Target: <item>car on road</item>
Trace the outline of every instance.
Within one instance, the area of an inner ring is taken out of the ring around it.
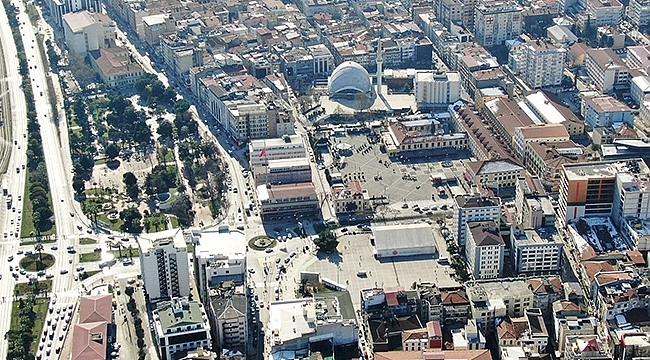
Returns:
[[[281,258],[277,257],[275,261],[276,264],[279,264],[281,262]]]
[[[54,245],[52,247],[51,245],[51,250],[55,250],[54,251],[58,250],[58,246]]]
[[[273,249],[272,248],[268,248],[264,251],[267,253],[269,253],[273,252]]]
[[[69,271],[65,269],[61,269],[60,274],[63,275],[67,274],[68,272]]]
[[[23,254],[23,250],[19,249],[17,252],[18,255],[22,255]]]
[[[248,271],[249,273],[254,274],[255,273],[255,269],[251,268],[249,268]]]
[[[53,274],[49,273],[45,275],[46,279],[51,279],[55,276]]]
[[[80,272],[84,270],[84,267],[82,266],[80,266],[75,269],[79,272]]]
[[[8,261],[12,261],[14,259],[13,255],[11,255],[8,257]]]

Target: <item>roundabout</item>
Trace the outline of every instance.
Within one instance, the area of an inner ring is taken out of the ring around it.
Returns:
[[[39,262],[39,257],[38,253],[27,255],[20,260],[19,267],[27,271],[34,272],[45,270],[53,266],[55,262],[54,255],[47,253],[41,253],[41,262]]]
[[[249,240],[248,244],[250,248],[254,250],[263,251],[267,249],[272,248],[277,244],[277,241],[274,239],[264,235],[260,235],[262,236],[257,236]]]

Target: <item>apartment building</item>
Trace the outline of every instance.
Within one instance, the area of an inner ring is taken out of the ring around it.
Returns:
[[[612,211],[614,222],[620,224],[625,220],[641,220],[650,219],[650,174],[641,172],[637,173],[631,172],[622,172],[617,174],[614,198],[615,203]]]
[[[88,10],[100,14],[102,9],[100,0],[47,0],[46,3],[52,17],[57,25],[63,26],[63,15],[84,10]]]
[[[418,108],[422,109],[441,108],[446,107],[450,104],[460,100],[461,86],[460,77],[458,72],[419,71],[415,74],[414,81],[415,96]]]
[[[624,11],[624,7],[622,3],[617,0],[586,0],[586,13],[590,21],[592,26],[597,27],[609,25],[618,26],[623,19]]]
[[[468,266],[472,274],[475,279],[490,279],[500,277],[503,273],[505,249],[505,243],[501,237],[499,232],[499,228],[495,222],[491,221],[479,222],[467,222],[465,226],[467,236],[465,249],[465,253]]]
[[[597,332],[598,319],[586,313],[586,309],[573,302],[561,300],[553,303],[553,317],[555,332],[555,337],[556,349],[561,352],[565,351],[567,338],[572,336],[581,335],[595,335]]]
[[[464,1],[458,0],[436,0],[433,8],[435,12],[436,17],[440,23],[448,29],[452,28],[452,24],[458,24],[463,23],[463,15]]]
[[[544,184],[549,187],[554,192],[558,191],[561,178],[562,168],[563,165],[584,162],[588,160],[585,155],[583,147],[570,140],[566,141],[547,143],[530,143],[526,152],[527,166],[531,173],[540,177]]]
[[[515,217],[516,223],[524,229],[536,229],[542,227],[554,226],[556,217],[553,205],[550,198],[546,192],[544,184],[540,178],[536,176],[526,176],[518,179],[515,189]]]
[[[547,124],[562,124],[567,130],[570,136],[585,134],[585,128],[584,121],[577,116],[570,108],[563,104],[557,99],[553,99],[543,91],[539,90],[526,96],[523,103],[519,103],[520,108],[530,110],[533,115]]]
[[[216,346],[220,349],[226,349],[230,351],[239,351],[245,354],[248,335],[248,320],[254,323],[258,316],[256,309],[252,307],[248,310],[248,300],[243,285],[237,285],[230,281],[222,282],[220,286],[212,288],[209,295],[210,299],[209,303],[208,316],[214,336],[213,340]]]
[[[210,326],[206,311],[201,303],[196,301],[190,301],[186,298],[172,298],[171,301],[160,303],[156,309],[152,311],[153,333],[154,340],[159,350],[161,360],[171,360],[176,358],[174,354],[198,349],[210,349],[212,345],[211,340]]]
[[[85,10],[74,13],[70,13],[63,15],[63,27],[66,45],[68,50],[84,58],[88,51],[97,50],[101,47],[110,47],[115,45],[114,39],[115,37],[115,27],[113,22],[106,14],[91,12]]]
[[[638,28],[639,27],[647,26],[650,22],[650,0],[630,0],[628,6],[626,10],[626,16],[629,21]]]
[[[187,37],[183,37],[174,32],[170,33],[162,34],[159,40],[159,51],[165,65],[171,70],[171,74],[179,77],[188,74],[191,68],[203,66],[204,46],[199,42]]]
[[[528,161],[527,162],[526,154],[529,150],[529,144],[534,143],[544,143],[548,144],[556,142],[569,141],[569,134],[565,126],[561,124],[545,124],[543,125],[535,125],[524,127],[516,127],[514,133],[514,148],[515,156],[526,165]]]
[[[475,18],[474,22],[475,40],[480,44],[487,47],[501,45],[506,41],[514,39],[522,33],[523,26],[522,9],[516,2],[508,0],[479,0],[475,9]]]
[[[560,238],[554,233],[548,233],[543,229],[535,230],[529,229],[513,228],[510,239],[516,273],[535,274],[539,275],[555,273],[561,270],[562,260],[562,250],[563,244]]]
[[[628,46],[627,49],[627,54],[625,60],[629,68],[629,69],[633,69],[645,71],[647,74],[650,69],[650,46]]]
[[[598,335],[574,335],[566,337],[564,357],[565,360],[609,360],[612,358],[608,353],[605,346],[600,339]]]
[[[333,55],[327,47],[321,44],[305,47],[294,47],[280,55],[280,70],[285,76],[287,80],[294,88],[299,89],[311,83],[317,79],[326,79],[332,72],[335,64]]]
[[[194,257],[193,261],[197,288],[201,301],[207,304],[210,302],[210,293],[212,288],[218,287],[224,282],[231,282],[236,285],[244,284],[246,271],[246,249],[245,235],[240,230],[232,230],[227,225],[219,227],[215,230],[193,230],[190,235],[194,246]]]
[[[560,186],[559,205],[559,211],[560,221],[566,225],[569,221],[586,216],[597,216],[604,217],[611,216],[614,206],[616,191],[616,179],[618,174],[623,173],[647,177],[650,175],[650,170],[643,160],[638,159],[623,161],[606,161],[564,165]]]
[[[509,54],[509,63],[511,68],[515,74],[519,74],[521,78],[530,88],[535,89],[542,87],[557,86],[561,85],[563,77],[564,65],[566,57],[566,49],[554,45],[548,42],[538,39],[512,48]]]
[[[534,299],[533,307],[541,309],[546,312],[551,312],[553,304],[557,301],[564,299],[565,296],[564,287],[560,276],[546,276],[548,277],[532,278],[528,280],[529,287],[533,293]]]
[[[466,244],[466,236],[467,232],[466,223],[480,221],[492,221],[498,224],[500,220],[501,208],[501,200],[497,197],[487,197],[475,195],[458,195],[455,199],[455,209],[453,219],[453,234],[459,245],[463,248]]]
[[[475,319],[480,328],[489,330],[494,328],[494,323],[495,319],[502,318],[506,316],[512,317],[521,317],[525,315],[525,310],[531,307],[533,303],[533,294],[526,282],[522,281],[495,280],[490,282],[473,283],[467,285],[467,292],[470,301],[472,318]]]
[[[584,115],[586,124],[592,128],[601,127],[609,127],[616,126],[623,124],[634,125],[634,115],[629,107],[611,96],[605,95],[585,98],[584,105],[585,113]]]
[[[589,77],[597,88],[602,92],[610,92],[616,87],[622,87],[626,86],[629,80],[629,68],[613,50],[609,48],[603,48],[599,49],[590,49],[586,51],[585,62],[585,66]]]
[[[470,183],[474,184],[498,189],[504,187],[514,187],[518,179],[526,174],[526,169],[513,159],[507,158],[505,159],[495,159],[479,161],[465,162],[466,173],[466,178]]]
[[[190,292],[189,279],[189,265],[187,247],[183,233],[181,229],[175,229],[156,233],[151,233],[138,238],[140,264],[146,293],[150,300],[159,299],[167,299],[188,296]]]
[[[630,83],[631,85],[630,93],[632,98],[635,102],[641,106],[645,100],[646,96],[650,95],[650,76],[645,76],[637,76],[631,79]]]

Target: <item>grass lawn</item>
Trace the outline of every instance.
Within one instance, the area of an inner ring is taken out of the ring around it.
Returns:
[[[79,260],[81,263],[88,262],[92,262],[99,261],[101,258],[101,252],[92,252],[88,253],[80,253],[79,256]]]
[[[189,253],[193,253],[193,248],[194,246],[192,242],[188,242],[190,243],[186,243],[187,247],[187,252]]]
[[[134,248],[131,249],[131,252],[132,256],[137,258],[139,255],[139,249],[134,247]],[[129,257],[129,252],[128,248],[126,249],[122,249],[122,256],[121,258]],[[111,251],[111,252],[115,257],[116,258],[120,258],[120,252],[116,250]]]
[[[28,271],[33,271],[31,272],[42,270],[49,268],[53,265],[55,261],[54,256],[48,253],[42,253],[41,256],[42,263],[39,267],[38,259],[39,257],[37,253],[33,253],[35,254],[25,256],[21,259],[19,263],[20,267]]]
[[[97,240],[89,238],[81,238],[80,241],[80,245],[84,245],[95,244],[97,243]]]
[[[22,296],[34,294],[45,293],[51,291],[52,287],[52,280],[39,280],[37,292],[33,291],[35,290],[34,285],[27,282],[20,283],[16,283],[14,291],[15,296]]]
[[[163,162],[172,162],[175,160],[174,153],[171,149],[164,147],[160,150],[161,157]]]
[[[30,176],[30,173],[28,169],[26,169],[26,176],[25,187],[23,192],[23,196],[22,219],[21,232],[20,234],[21,238],[33,236],[36,234],[36,230],[33,224],[32,213],[32,204],[29,195],[29,189],[31,185],[29,180]],[[45,232],[41,233],[41,235],[50,235],[55,233],[55,226],[52,226],[52,228]],[[48,197],[51,205],[51,198],[48,192]],[[16,203],[18,198],[14,198],[14,206]]]
[[[80,274],[79,278],[81,282],[82,281],[96,274],[101,272],[101,270],[96,270],[92,271],[86,271]]]
[[[107,214],[100,214],[99,216],[98,214],[98,219],[108,224],[109,224],[109,228],[114,231],[120,231],[120,228],[123,223],[123,221],[119,218],[114,222],[108,219]]]
[[[169,219],[171,223],[172,227],[172,228],[176,228],[180,227],[178,220],[175,216],[168,216]]]
[[[35,301],[34,310],[36,317],[32,331],[33,340],[30,346],[30,354],[35,355],[47,313],[49,302],[49,298],[37,298]],[[18,307],[20,302],[14,301],[12,304],[12,312],[10,330],[18,330],[20,327],[20,319],[18,315],[19,311]]]

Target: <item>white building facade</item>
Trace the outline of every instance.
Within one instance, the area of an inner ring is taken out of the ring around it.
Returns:
[[[160,236],[152,240],[142,237],[138,239],[140,260],[142,277],[144,281],[146,293],[151,300],[188,296],[190,293],[189,276],[189,266],[187,248],[182,231],[178,229],[171,231],[166,231],[158,233]],[[156,234],[147,234],[147,236],[156,236]]]
[[[425,107],[444,107],[459,100],[461,92],[461,86],[460,77],[458,72],[446,72],[420,71],[415,74],[414,81],[415,95],[418,106]]]
[[[466,248],[466,257],[469,268],[475,279],[491,279],[500,277],[503,272],[505,249],[505,243],[499,233],[499,228],[495,222],[489,221],[487,222],[470,222],[466,223],[466,231],[467,235]]]
[[[514,39],[521,34],[523,29],[522,8],[518,6],[516,2],[505,0],[483,0],[478,3],[475,9],[474,23],[475,37],[476,42],[487,47],[499,45],[503,44],[505,41]]]
[[[489,197],[469,195],[460,195],[455,198],[456,206],[453,219],[454,225],[454,234],[459,246],[465,246],[466,240],[466,228],[465,224],[468,222],[481,221],[492,221],[498,224],[500,220],[500,198],[496,197]]]

